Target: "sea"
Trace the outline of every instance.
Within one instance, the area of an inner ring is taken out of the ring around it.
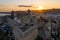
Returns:
[[[0,17],[1,16],[12,15],[10,13],[0,13]]]

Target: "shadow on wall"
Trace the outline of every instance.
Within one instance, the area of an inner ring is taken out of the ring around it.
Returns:
[[[35,40],[43,40],[43,38],[38,35],[37,36]]]

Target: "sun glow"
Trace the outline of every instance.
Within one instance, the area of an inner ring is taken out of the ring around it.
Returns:
[[[43,6],[38,6],[38,10],[40,10],[44,9]]]

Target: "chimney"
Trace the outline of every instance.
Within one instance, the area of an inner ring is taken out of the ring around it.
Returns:
[[[29,16],[31,12],[30,13],[30,9],[29,8],[27,12]]]
[[[14,19],[14,11],[12,9],[11,14],[11,19]]]

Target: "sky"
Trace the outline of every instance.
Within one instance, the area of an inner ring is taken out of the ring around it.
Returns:
[[[46,9],[59,8],[60,8],[60,0],[0,0],[0,11],[7,11],[16,10],[14,11],[19,10],[27,10],[28,9],[35,10],[39,7],[37,6],[41,6],[45,9]],[[31,5],[33,7],[18,7],[18,5]]]

